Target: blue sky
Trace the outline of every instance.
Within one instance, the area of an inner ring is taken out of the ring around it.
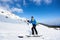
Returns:
[[[0,0],[0,7],[2,7],[7,10],[9,10],[9,11],[14,13],[15,14],[21,17],[25,17],[29,19],[30,19],[31,16],[34,16],[37,21],[45,23],[51,22],[49,23],[55,23],[59,24],[60,23],[59,19],[60,21],[60,0]]]

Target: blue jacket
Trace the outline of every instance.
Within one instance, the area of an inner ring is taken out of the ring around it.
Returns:
[[[34,24],[35,26],[36,24],[37,23],[35,19],[34,20],[33,22],[32,20],[28,22],[33,24],[32,25]]]

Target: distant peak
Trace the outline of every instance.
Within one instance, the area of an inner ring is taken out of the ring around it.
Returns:
[[[0,8],[0,15],[1,15],[14,19],[25,20],[26,20],[26,18],[22,18],[18,16],[7,10]]]

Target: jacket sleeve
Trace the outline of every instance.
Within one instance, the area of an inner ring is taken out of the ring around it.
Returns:
[[[35,24],[37,24],[36,20],[35,19]]]

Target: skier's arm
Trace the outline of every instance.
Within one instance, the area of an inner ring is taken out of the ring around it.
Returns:
[[[31,23],[31,21],[27,20],[27,22]]]

